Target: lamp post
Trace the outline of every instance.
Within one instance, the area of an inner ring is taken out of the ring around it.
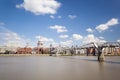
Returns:
[[[51,43],[50,45],[50,56],[52,56],[52,47],[53,47]]]

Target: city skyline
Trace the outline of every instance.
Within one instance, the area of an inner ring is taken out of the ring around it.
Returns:
[[[120,5],[120,1],[118,0],[103,0],[97,1],[99,0],[93,0],[89,1],[85,0],[67,1],[63,0],[1,0],[0,3],[0,38],[0,45],[17,46],[25,46],[27,42],[28,44],[29,42],[30,46],[35,47],[39,39],[44,42],[45,45],[48,46],[51,44],[56,45],[80,45],[91,42],[104,42],[106,41],[111,42],[120,41],[120,35],[119,37],[120,31],[120,26],[119,22],[120,16],[120,9],[119,11]]]

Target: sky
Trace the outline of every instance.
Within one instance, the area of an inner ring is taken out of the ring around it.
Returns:
[[[0,0],[0,46],[26,46],[26,42],[28,44],[29,42],[29,46],[34,47],[38,46],[37,45],[38,40],[42,41],[44,44],[44,46],[48,46],[52,43],[54,46],[61,45],[65,46],[72,45],[80,45],[85,44],[91,42],[113,42],[120,41],[120,13],[120,0]]]

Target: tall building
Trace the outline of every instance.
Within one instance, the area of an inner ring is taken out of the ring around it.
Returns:
[[[29,43],[26,43],[25,49],[26,48],[30,47],[29,46]]]
[[[43,42],[39,40],[37,44],[37,48],[43,48]]]

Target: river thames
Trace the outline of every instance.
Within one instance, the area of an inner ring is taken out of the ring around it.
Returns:
[[[62,56],[58,57],[46,56],[8,56],[2,57],[1,55],[0,60],[0,80],[120,80],[120,56],[107,56],[105,62],[98,62],[96,56]]]

